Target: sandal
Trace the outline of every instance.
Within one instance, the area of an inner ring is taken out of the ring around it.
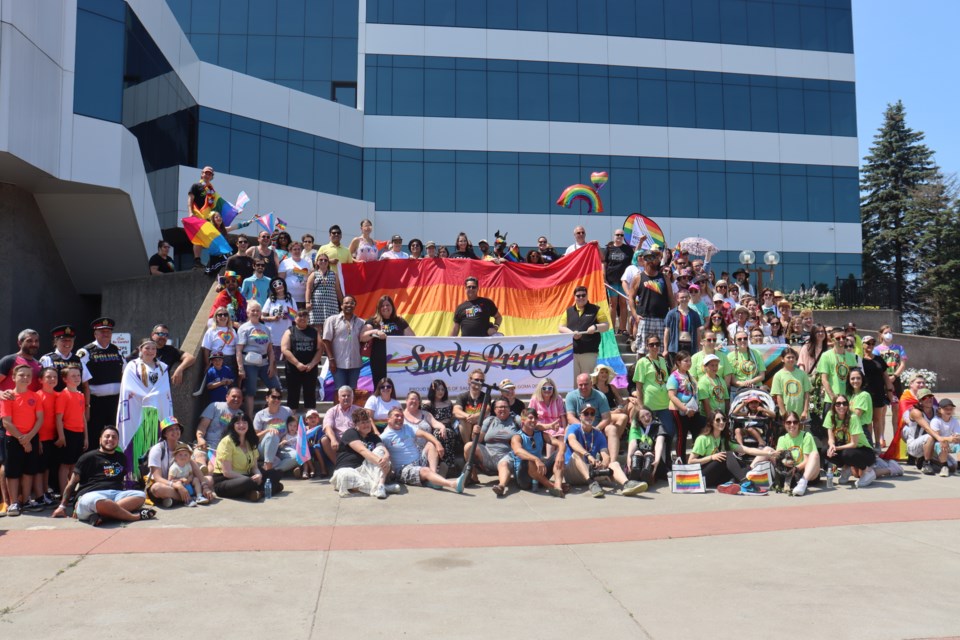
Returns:
[[[89,524],[94,527],[98,527],[102,525],[105,521],[99,515],[95,515],[88,520]]]
[[[492,487],[493,492],[499,497],[503,497],[506,491],[506,487],[502,485],[498,484]]]
[[[140,509],[139,516],[140,520],[148,520],[156,518],[156,510],[147,508],[149,509]]]

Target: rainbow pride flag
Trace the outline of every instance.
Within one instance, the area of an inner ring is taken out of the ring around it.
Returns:
[[[181,220],[184,229],[188,238],[192,244],[200,246],[209,250],[212,255],[228,255],[232,253],[232,249],[227,241],[211,222],[194,216],[190,216]]]
[[[685,491],[689,492],[702,490],[702,474],[694,473],[674,472],[673,476],[674,486],[674,491],[682,492]]]
[[[356,314],[365,319],[375,315],[377,301],[383,295],[391,295],[399,313],[418,336],[449,336],[456,307],[465,300],[464,281],[469,275],[479,279],[479,295],[490,299],[496,304],[504,320],[500,330],[505,336],[522,336],[555,334],[573,301],[573,289],[580,284],[588,288],[590,300],[609,315],[603,268],[597,243],[593,243],[548,265],[506,262],[498,265],[487,261],[450,259],[422,260],[392,260],[341,265],[345,293],[357,299]],[[617,375],[615,385],[626,387],[626,373],[613,330],[602,334],[598,362],[610,366]]]
[[[191,214],[205,220],[209,220],[214,212],[220,212],[224,226],[230,226],[237,216],[242,212],[244,207],[250,200],[249,196],[242,190],[239,194],[235,204],[228,202],[224,198],[214,191],[208,193],[203,206],[199,208],[191,204]]]

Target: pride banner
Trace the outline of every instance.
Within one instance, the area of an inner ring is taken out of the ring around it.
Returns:
[[[763,384],[771,389],[774,376],[783,367],[783,352],[787,349],[789,345],[781,344],[763,344],[761,345],[750,345],[750,349],[760,356],[761,356],[766,370],[765,377]],[[725,352],[730,359],[734,349],[730,348],[723,348],[718,350]]]
[[[542,336],[472,338],[456,337],[388,337],[386,346],[388,357],[387,374],[394,382],[398,395],[404,395],[413,389],[425,395],[431,382],[438,378],[445,382],[451,397],[468,390],[468,373],[476,368],[483,369],[488,383],[495,384],[508,377],[516,385],[518,394],[532,394],[539,382],[548,377],[554,381],[560,392],[573,390],[573,334],[555,334]]]
[[[566,309],[574,303],[573,290],[580,285],[587,286],[590,301],[610,315],[598,245],[594,242],[548,265],[506,262],[498,265],[488,261],[455,259],[390,260],[341,264],[344,292],[357,299],[356,314],[367,319],[375,315],[377,302],[382,295],[391,296],[397,308],[397,313],[406,320],[417,336],[449,336],[456,307],[466,300],[464,281],[470,275],[479,280],[479,295],[491,299],[504,317],[500,332],[507,336],[540,336],[557,334],[557,328],[565,318]],[[609,366],[617,373],[616,386],[626,387],[626,369],[622,361],[613,330],[602,334],[598,362]]]

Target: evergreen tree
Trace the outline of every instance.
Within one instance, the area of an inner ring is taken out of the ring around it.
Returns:
[[[943,337],[960,338],[960,298],[957,291],[957,280],[960,275],[960,204],[956,177],[944,178],[938,171],[930,181],[915,190],[907,217],[907,225],[920,230],[916,241],[916,254],[920,277],[918,277],[919,324],[921,333]]]
[[[917,229],[907,224],[907,216],[917,189],[933,178],[936,173],[932,160],[932,153],[923,143],[924,134],[906,127],[904,106],[901,101],[888,106],[884,116],[884,122],[876,136],[861,172],[861,214],[864,256],[864,278],[869,281],[892,281],[894,289],[893,308],[907,312],[916,311],[915,296],[918,283],[917,248]]]

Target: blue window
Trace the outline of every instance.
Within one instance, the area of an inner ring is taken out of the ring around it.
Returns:
[[[191,9],[191,32],[198,34],[214,34],[218,33],[218,28],[220,8],[218,3],[206,2],[193,2]]]
[[[699,218],[697,172],[670,169],[670,217],[691,218]]]
[[[517,15],[518,17],[518,0],[487,0],[487,28],[494,29],[504,29],[513,30],[518,28]]]
[[[543,165],[530,165],[522,164],[519,166],[518,179],[521,186],[519,193],[519,211],[525,213],[551,213],[553,203],[550,196],[550,167]]]
[[[697,83],[696,88],[696,126],[700,128],[722,129],[724,125],[724,111],[723,88],[721,84]]]
[[[731,83],[723,84],[723,128],[747,131],[751,130],[751,112],[750,89],[746,84],[735,84]]]
[[[667,107],[667,83],[661,79],[655,79],[639,78],[638,82],[639,96],[639,125],[662,126],[668,124]]]
[[[830,135],[831,129],[830,94],[826,91],[807,90],[803,92],[804,128],[804,133],[818,135]]]
[[[275,35],[277,31],[277,5],[276,0],[261,0],[252,2],[249,6],[248,21],[246,33],[250,34],[265,35]],[[194,6],[205,4],[202,2],[194,2]]]
[[[773,13],[773,5],[763,2],[747,2],[747,26],[748,40],[747,44],[755,46],[770,47],[776,46]]]
[[[278,37],[276,45],[276,67],[275,78],[298,79],[302,80],[304,68],[304,39],[299,37]],[[221,42],[225,39],[221,37]]]
[[[632,37],[636,35],[636,3],[632,0],[607,0],[607,22],[606,35]]]
[[[550,0],[548,4],[548,25],[549,31],[558,32],[577,33],[577,0]],[[520,4],[525,4],[522,0]]]
[[[853,92],[837,91],[832,91],[830,97],[831,134],[835,135],[846,136],[852,136],[856,135],[856,117],[855,96]]]
[[[424,24],[425,14],[424,0],[403,0],[399,2],[387,2],[393,5],[394,22],[401,24]]]
[[[733,44],[739,44],[744,45],[748,43],[747,28],[746,0],[727,0],[720,4],[720,23],[722,38],[722,42]]]
[[[392,167],[392,194],[391,209],[399,211],[422,211],[423,207],[424,188],[423,175],[423,162],[393,162]]]
[[[803,6],[801,11],[800,22],[800,26],[803,48],[813,50],[824,50],[827,44],[826,21],[826,11],[823,7],[807,6]]]
[[[458,161],[456,165],[456,211],[469,212],[484,212],[488,210],[487,203],[487,165],[482,163],[464,162]]]
[[[663,38],[665,33],[664,28],[665,24],[664,9],[664,3],[660,0],[636,0],[636,33],[637,37],[659,39]]]
[[[277,9],[277,34],[285,36],[304,36],[305,0],[278,0]]]
[[[122,112],[122,84],[124,60],[124,23],[82,10],[77,12],[76,71],[74,97],[74,111],[79,114],[120,123]]]
[[[416,116],[423,114],[423,101],[424,89],[423,84],[424,70],[419,68],[398,68],[393,70],[395,80],[393,84],[394,93],[393,104],[394,108],[391,113],[398,115]]]
[[[616,184],[609,183],[603,194],[605,209],[625,214],[641,211],[641,174],[639,168],[612,168],[611,173],[616,176]]]
[[[456,117],[456,72],[452,69],[433,69],[429,68],[424,70],[425,111],[423,115],[441,117]]]
[[[802,176],[785,175],[781,176],[782,200],[782,215],[784,220],[803,221],[808,219],[808,202],[806,184],[806,178]]]
[[[515,71],[504,71],[490,70],[487,74],[487,106],[487,117],[493,119],[520,119],[520,102],[518,88],[518,80],[519,74]],[[496,61],[490,61],[491,65]]]
[[[693,18],[691,0],[671,0],[668,2],[664,3],[664,10],[665,38],[673,40],[693,40]]]
[[[231,132],[230,128],[204,123],[199,127],[198,136],[198,147],[202,150],[199,164],[210,165],[225,173],[232,173],[230,160],[231,154]]]
[[[489,212],[512,213],[519,211],[519,191],[520,185],[517,164],[491,164],[487,167],[488,175],[488,208]]]
[[[335,150],[323,149],[314,148],[314,157],[314,189],[326,193],[337,193],[339,181],[339,169],[338,156]]]
[[[287,143],[271,139],[265,136],[261,136],[260,143],[260,170],[259,175],[262,180],[275,183],[285,184],[287,180],[286,169],[287,155],[286,151]]]
[[[307,189],[313,189],[313,170],[314,150],[310,147],[294,144],[290,144],[287,149],[287,164],[288,170],[287,183],[291,186]]]
[[[691,81],[667,80],[667,99],[669,106],[667,123],[672,127],[697,127],[696,112],[696,85]],[[688,73],[692,76],[691,72],[681,72]]]
[[[692,0],[693,32],[692,40],[702,42],[717,42],[721,41],[720,11],[720,4],[719,0]]]
[[[450,0],[425,0],[424,6],[427,24],[438,26],[455,26],[456,22],[456,5]]]
[[[820,221],[833,222],[835,218],[834,211],[833,184],[833,179],[829,177],[807,176],[807,196],[809,221]]]
[[[664,216],[671,215],[670,188],[670,173],[665,169],[650,169],[644,168],[641,172],[641,212],[651,216]]]
[[[782,210],[780,176],[769,174],[755,174],[754,180],[755,218],[765,220],[780,220]]]
[[[518,22],[519,30],[543,31],[547,30],[548,22],[548,0],[517,0]]]
[[[609,77],[610,113],[610,124],[616,124],[635,125],[639,124],[639,111],[638,82],[636,78]]]
[[[705,171],[701,171],[698,176],[699,212],[699,218],[727,218],[726,199],[726,179],[725,173]]]
[[[305,36],[328,37],[333,35],[333,0],[311,0],[306,4],[305,19]],[[352,29],[349,33],[355,33]],[[410,0],[412,3],[416,0]]]
[[[606,17],[607,7],[605,2],[599,2],[596,0],[577,0],[578,33],[593,34],[606,35],[607,31],[607,21]]]
[[[456,0],[456,23],[458,27],[477,28],[486,28],[487,0]]]
[[[436,161],[438,162],[425,162],[424,175],[424,182],[429,188],[425,189],[424,199],[425,209],[429,211],[438,211],[447,212],[456,211],[456,166],[454,162]]]
[[[457,116],[463,118],[485,118],[487,101],[486,92],[485,72],[478,70],[456,69],[456,106]]]
[[[794,133],[803,134],[805,129],[803,92],[799,89],[789,89],[781,87],[778,91],[778,105],[779,131],[785,133]]]
[[[774,6],[774,21],[777,46],[781,48],[800,49],[802,44],[800,30],[800,7],[796,5],[786,4],[778,4]]]
[[[596,123],[610,123],[609,96],[608,79],[604,76],[581,75],[579,79],[579,86],[578,93],[580,104],[580,121]]]
[[[754,219],[754,176],[749,173],[726,173],[726,208],[727,216],[734,219]]]
[[[519,112],[521,120],[550,120],[549,102],[548,75],[544,73],[524,73],[521,66],[519,85]]]
[[[232,174],[256,179],[259,175],[260,143],[260,135],[249,133],[234,129],[231,134],[230,151],[231,155],[230,170]]]

